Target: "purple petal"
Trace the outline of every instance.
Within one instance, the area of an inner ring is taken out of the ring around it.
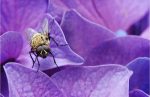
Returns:
[[[125,67],[118,65],[113,65],[109,64],[109,65],[98,66],[88,67],[72,67],[61,71],[56,73],[51,77],[54,82],[56,82],[56,83],[61,90],[66,93],[67,97],[98,97],[101,95],[104,97],[128,97],[128,86],[129,77],[131,76],[132,72],[130,71]]]
[[[115,64],[120,64],[125,65],[134,59],[138,57],[149,57],[149,49],[150,45],[149,43],[150,41],[146,39],[141,38],[137,36],[129,36],[125,37],[119,37],[105,42],[101,44],[89,52],[88,57],[85,64],[88,65],[105,64],[112,64],[110,63],[114,64],[117,63]]]
[[[150,61],[150,58],[143,57],[145,58],[138,58],[130,62],[127,66],[129,69],[133,71],[133,74],[130,79],[130,90],[135,89],[135,88],[143,90],[144,92],[149,94],[149,88],[150,90],[149,86],[149,82],[150,82],[149,78],[150,76],[149,71],[150,63],[149,65]]]
[[[31,69],[21,66],[21,64],[15,63],[7,63],[4,67],[8,80],[9,86],[9,97],[65,97],[62,93],[57,87],[51,80],[48,76],[43,73],[39,71],[37,72]]]
[[[1,91],[0,92],[3,96],[8,97],[9,92],[8,91],[8,87],[7,78],[3,68],[1,68],[0,78],[1,76],[0,81]]]
[[[44,16],[43,15],[46,11],[48,4],[48,0],[2,0],[1,2],[2,8],[1,8],[2,13],[1,22],[2,22],[0,27],[1,29],[1,34],[6,32],[7,31],[16,31],[23,32],[26,28],[31,27],[37,26],[36,25],[40,18]]]
[[[1,46],[0,50],[1,48],[1,53],[0,64],[3,64],[8,61],[15,61],[15,60],[19,55],[22,49],[23,44],[23,40],[21,35],[16,32],[8,32],[4,33],[4,34],[0,36],[0,41],[1,45],[0,48]]]
[[[148,95],[141,90],[137,89],[134,90],[130,92],[130,96],[128,97],[149,97],[149,95]]]
[[[53,17],[48,14],[47,14],[44,19],[47,18],[49,22],[50,36],[54,38],[55,39],[50,41],[51,42],[50,46],[52,54],[53,54],[55,59],[56,59],[56,62],[58,66],[62,66],[68,64],[66,65],[71,64],[78,65],[83,63],[84,59],[71,50],[68,44],[65,39],[65,37],[62,30],[59,25],[54,19]],[[51,68],[56,67],[56,64],[55,64],[53,59],[51,55],[49,55],[51,56],[44,59],[41,59],[40,57],[41,70],[43,70]],[[58,47],[54,41],[55,40],[58,44]],[[66,46],[61,46],[61,45],[65,45]],[[52,24],[53,19],[54,21]]]
[[[149,9],[148,0],[143,0],[141,3],[141,0],[135,0],[129,1],[131,0],[127,0],[123,1],[125,0],[120,1],[116,0],[104,0],[98,1],[100,0],[94,0],[94,3],[99,14],[103,17],[107,24],[109,28],[115,31],[116,30],[120,29],[124,29],[124,30],[128,28],[128,27],[139,19],[143,16],[145,15],[145,14],[148,10]]]
[[[59,8],[61,11],[65,11],[69,9],[75,9],[79,12],[85,17],[88,19],[100,24],[104,25],[111,29],[111,30],[116,31],[120,29],[126,30],[128,27],[142,17],[148,10],[149,9],[148,0],[143,0],[141,3],[141,0],[121,0],[122,1],[114,0],[87,0],[86,2],[82,0],[55,0],[51,3],[55,3],[52,5],[55,5],[58,11]],[[55,12],[56,16],[60,16],[60,12],[58,13]],[[52,10],[51,8],[51,12],[52,14],[55,10],[54,9]]]
[[[26,52],[24,48],[23,49],[22,51],[24,52],[25,51],[26,53],[21,53],[16,60],[16,61],[26,67],[27,67],[31,68],[33,64],[32,60],[29,54],[29,50],[30,51],[28,46],[28,50],[27,48]]]
[[[150,41],[150,27],[149,27],[142,33],[141,37],[146,38],[144,39],[149,39]]]
[[[109,30],[104,27],[93,23],[89,21],[83,17],[77,12],[74,10],[69,10],[71,11],[67,11],[64,16],[63,19],[61,26],[63,31],[70,46],[73,50],[86,59],[87,55],[88,52],[96,46],[101,43],[104,42],[104,41],[115,37],[115,35]]]
[[[1,94],[0,92],[0,97],[5,97]]]

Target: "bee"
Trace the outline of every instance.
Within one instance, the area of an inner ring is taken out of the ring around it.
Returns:
[[[55,42],[53,43],[56,43],[57,46],[64,46],[68,44],[60,45],[58,44],[53,37],[50,36],[49,23],[48,19],[44,19],[43,25],[44,25],[41,32],[38,32],[31,28],[28,29],[28,33],[29,31],[31,38],[30,36],[31,40],[30,38],[30,44],[31,50],[29,52],[31,58],[33,63],[32,68],[33,68],[36,61],[38,62],[38,67],[37,71],[39,70],[40,66],[40,61],[39,63],[38,57],[40,57],[44,59],[50,55],[51,55],[54,61],[54,62],[58,68],[59,68],[56,62],[54,55],[51,50],[50,46],[50,42],[51,40]],[[51,26],[52,25],[53,25],[55,21],[53,18]],[[32,55],[36,56],[35,57],[35,60],[34,60]]]

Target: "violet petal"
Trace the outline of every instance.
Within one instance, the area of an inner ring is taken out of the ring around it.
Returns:
[[[138,58],[130,62],[127,66],[129,69],[133,71],[133,74],[130,79],[130,90],[135,89],[135,88],[143,90],[145,93],[149,94],[149,88],[150,90],[149,86],[149,82],[150,82],[149,78],[150,76],[149,71],[150,63],[149,65],[150,61],[150,58],[143,57],[145,58]]]
[[[150,41],[150,27],[149,27],[142,33],[141,37],[146,38],[144,39],[149,39]]]
[[[76,65],[81,65],[84,61],[84,59],[71,50],[71,49],[68,44],[66,40],[65,41],[65,37],[62,30],[59,25],[50,14],[48,14],[45,16],[44,20],[45,18],[48,19],[49,23],[48,22],[49,26],[50,36],[54,38],[55,39],[53,40],[50,40],[51,44],[50,45],[51,51],[54,56],[54,57],[56,60],[57,65],[60,66],[71,64]],[[51,56],[44,59],[40,58],[39,57],[41,66],[40,68],[41,70],[45,70],[47,69],[56,67],[56,64],[55,64],[53,59],[51,55],[49,55]],[[58,47],[54,41],[55,40],[58,43]],[[53,21],[54,19],[54,23]],[[62,46],[63,45],[65,46]]]
[[[125,67],[118,65],[114,65],[108,64],[108,65],[88,67],[81,67],[83,66],[73,67],[69,68],[56,73],[51,77],[54,82],[56,82],[56,83],[61,90],[66,93],[67,97],[98,97],[101,95],[104,97],[128,97],[129,77],[131,76],[132,72],[130,71]]]
[[[0,97],[5,97],[1,94],[0,92]]]
[[[0,82],[1,90],[0,92],[3,96],[8,97],[9,91],[8,90],[8,86],[6,74],[3,68],[1,68],[0,78]]]
[[[129,26],[142,17],[148,10],[149,9],[148,0],[143,0],[141,3],[141,0],[132,0],[134,1],[127,0],[123,1],[125,0],[117,1],[119,0],[87,0],[86,2],[81,0],[55,0],[51,2],[55,5],[58,11],[58,9],[65,11],[69,9],[75,9],[85,17],[97,23],[104,25],[114,31],[116,31],[120,29],[126,30]],[[51,10],[51,14],[52,13],[56,10]],[[60,11],[59,14],[55,12],[57,14],[60,16]]]
[[[0,36],[0,40],[1,46],[0,45],[1,53],[0,64],[3,64],[7,61],[15,61],[15,60],[19,55],[22,49],[23,44],[23,40],[21,35],[19,33],[10,31],[8,32],[7,32]]]
[[[100,0],[94,0],[94,3],[98,12],[101,16],[102,17],[103,17],[107,24],[109,28],[115,31],[116,30],[120,29],[124,29],[124,30],[126,29],[132,24],[143,16],[145,15],[145,14],[148,10],[149,9],[148,0],[143,0],[141,3],[141,0],[131,0],[133,1],[128,0],[124,1],[124,0],[119,1],[117,0],[104,0],[98,1]]]
[[[111,31],[104,27],[91,22],[83,17],[77,12],[74,10],[69,10],[71,11],[67,11],[64,16],[63,19],[61,26],[63,31],[70,46],[73,50],[86,59],[87,55],[88,52],[96,46],[101,43],[104,42],[104,41],[115,37],[115,36]]]
[[[20,64],[16,63],[7,63],[4,67],[8,80],[9,88],[9,97],[65,97],[62,93],[53,82],[47,75],[39,71],[38,72],[33,70],[29,68],[24,67]]]
[[[26,28],[32,26],[30,27],[35,27],[40,18],[44,16],[43,15],[46,11],[48,4],[48,0],[2,0],[1,3],[2,7],[1,10],[2,8],[1,12],[2,10],[1,22],[2,22],[0,27],[1,29],[1,34],[6,32],[7,31],[16,31],[23,32]]]
[[[149,43],[150,41],[146,39],[141,38],[137,36],[128,36],[126,37],[120,37],[106,41],[101,44],[89,52],[88,57],[85,63],[87,65],[105,64],[112,64],[110,63],[115,64],[113,63],[125,65],[134,59],[138,57],[149,57],[149,49],[150,45]]]
[[[128,97],[149,97],[149,95],[148,95],[141,90],[137,89],[130,91],[130,96]]]

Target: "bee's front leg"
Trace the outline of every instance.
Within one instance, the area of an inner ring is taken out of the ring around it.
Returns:
[[[38,67],[37,72],[39,71],[40,67],[40,63],[38,59],[38,56],[36,56],[36,59],[38,63]]]
[[[33,59],[32,54],[36,55],[31,51],[29,53],[33,63],[32,67],[33,69],[36,59],[35,60]]]

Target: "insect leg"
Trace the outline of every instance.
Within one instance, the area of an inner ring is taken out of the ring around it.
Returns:
[[[56,62],[54,55],[53,55],[51,51],[50,53],[52,57],[54,62],[59,70],[60,70],[60,69]]]
[[[57,43],[55,39],[54,38],[50,36],[50,40],[51,38],[55,43],[57,46],[65,46],[69,44],[61,44]]]
[[[38,59],[38,56],[36,56],[36,59],[38,63],[38,67],[37,72],[38,72],[40,67],[40,63]]]
[[[31,51],[29,53],[33,63],[32,68],[33,68],[36,60],[35,58],[35,62],[31,54],[35,54]]]
[[[65,46],[69,44],[61,44],[57,43],[57,42],[54,38],[50,36],[50,32],[49,34],[49,39],[52,39],[55,43],[57,46]],[[50,26],[51,30],[53,30],[54,32],[55,33],[55,29],[53,29],[53,23],[54,25],[55,19],[52,19],[51,22],[51,28]]]

